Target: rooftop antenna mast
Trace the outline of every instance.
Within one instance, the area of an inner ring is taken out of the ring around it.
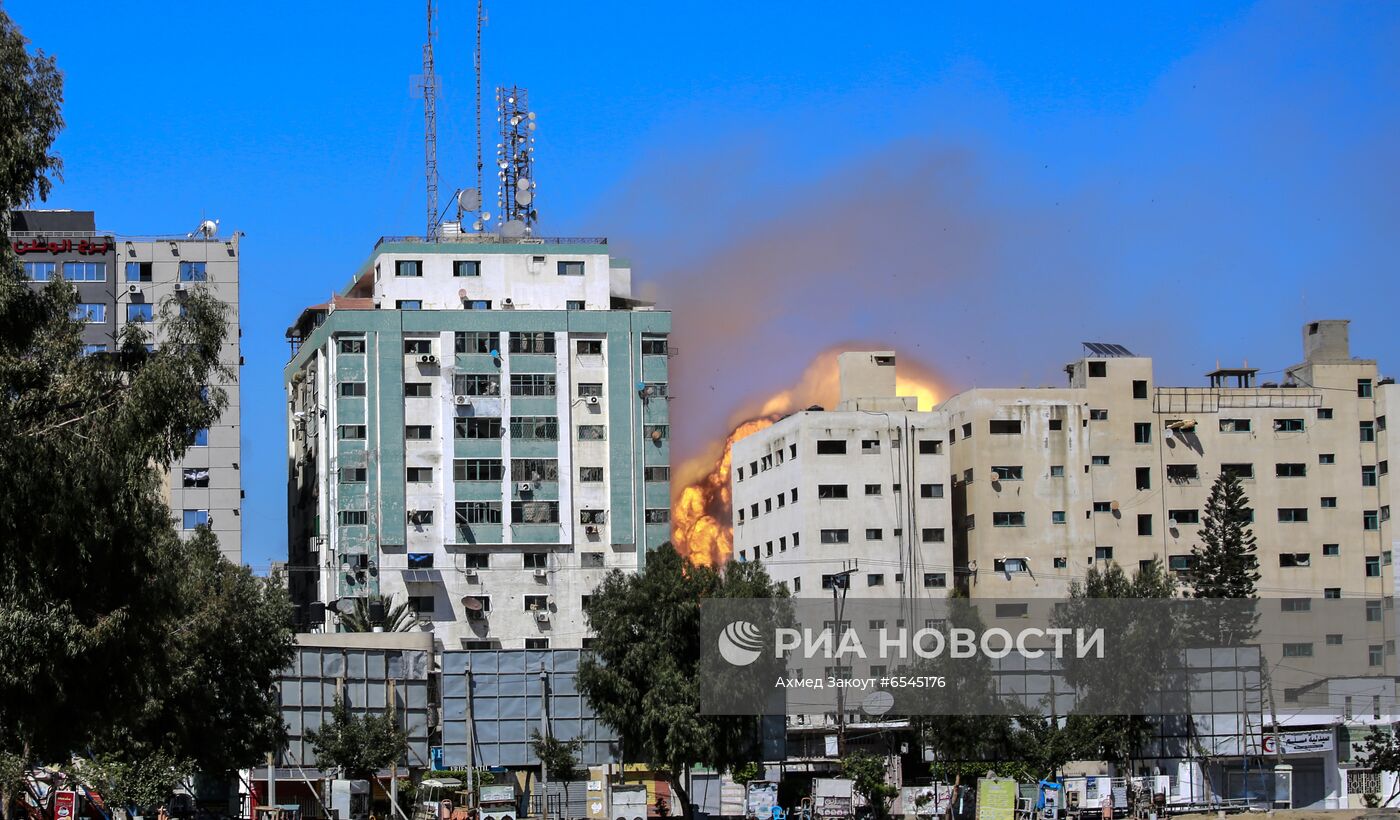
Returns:
[[[497,146],[498,177],[500,184],[498,199],[502,235],[508,238],[519,238],[530,235],[533,231],[537,217],[534,200],[536,185],[533,172],[534,132],[536,127],[536,114],[529,110],[528,90],[518,86],[497,87],[497,104],[500,127],[500,141]]]
[[[456,199],[458,223],[465,223],[464,215],[469,212],[473,213],[473,230],[481,232],[491,220],[491,214],[482,208],[483,173],[482,118],[482,32],[487,19],[483,0],[477,0],[477,7],[474,56],[475,88],[476,169],[476,187],[458,191]]]
[[[437,83],[435,73],[433,48],[435,37],[435,0],[427,0],[427,38],[423,50],[423,71],[422,90],[424,101],[425,127],[425,169],[427,200],[427,212],[426,237],[428,241],[436,241],[438,234],[438,186],[436,120]]]

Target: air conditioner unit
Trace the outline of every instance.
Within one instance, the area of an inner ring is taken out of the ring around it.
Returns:
[[[470,405],[470,398],[466,395],[457,395],[454,399],[455,404],[459,406],[466,406]]]
[[[437,356],[433,355],[429,355],[427,358],[428,364],[437,364],[439,360]]]
[[[536,622],[545,623],[549,621],[549,612],[542,610],[537,610],[535,613]]]
[[[528,482],[517,482],[517,490],[522,493],[532,492],[532,487],[531,483],[527,481]]]
[[[538,579],[543,579],[547,577],[547,573],[546,569],[542,568],[538,568],[534,570],[534,577]]]
[[[138,294],[142,292],[142,287],[138,284],[130,284],[127,290],[129,294]]]
[[[598,405],[602,402],[599,396],[590,396],[586,398],[586,404],[595,406]]]
[[[179,293],[187,291],[189,287],[187,283],[181,282],[177,282],[174,286],[175,292]]]
[[[502,305],[505,307],[512,307],[514,303],[512,298],[506,298],[502,300]]]

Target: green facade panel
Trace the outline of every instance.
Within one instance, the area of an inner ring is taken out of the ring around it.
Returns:
[[[542,373],[551,374],[557,371],[558,363],[555,356],[527,354],[510,354],[509,364],[511,372],[524,374],[529,373]]]
[[[642,356],[642,381],[651,382],[668,382],[668,361],[666,356],[654,355]]]
[[[511,397],[509,407],[512,416],[556,416],[559,412],[557,399],[553,397]]]
[[[467,526],[460,526],[456,528],[459,543],[478,545],[498,545],[504,542],[503,534],[504,526],[500,524],[475,524]]]
[[[471,439],[459,438],[454,440],[454,458],[502,458],[502,442],[498,439]]]
[[[512,540],[516,543],[559,543],[563,540],[561,536],[562,530],[560,524],[511,524]]]
[[[511,443],[511,452],[512,458],[558,458],[559,442],[554,440],[513,439]]]
[[[500,501],[502,497],[502,486],[500,482],[471,481],[459,481],[454,483],[454,498],[459,501]]]

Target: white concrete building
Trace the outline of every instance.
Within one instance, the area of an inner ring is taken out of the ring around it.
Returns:
[[[586,638],[585,600],[608,570],[641,567],[647,551],[669,539],[668,314],[631,298],[628,266],[610,258],[605,240],[511,240],[472,235],[436,241],[384,239],[343,292],[306,310],[288,332],[295,350],[287,368],[292,588],[308,629],[337,629],[336,611],[374,594],[408,603],[445,649],[578,648]]]

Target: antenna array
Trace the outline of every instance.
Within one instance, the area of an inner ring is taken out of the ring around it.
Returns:
[[[433,47],[435,38],[435,0],[427,0],[427,39],[423,49],[423,67],[422,90],[424,102],[425,126],[425,168],[427,203],[426,239],[436,241],[438,233],[438,190],[436,114],[437,80],[435,74]]]
[[[533,230],[537,217],[533,168],[535,113],[529,110],[528,90],[517,86],[497,88],[497,104],[500,127],[500,141],[497,146],[497,161],[499,182],[498,207],[501,215],[503,236],[517,238],[529,235]]]

